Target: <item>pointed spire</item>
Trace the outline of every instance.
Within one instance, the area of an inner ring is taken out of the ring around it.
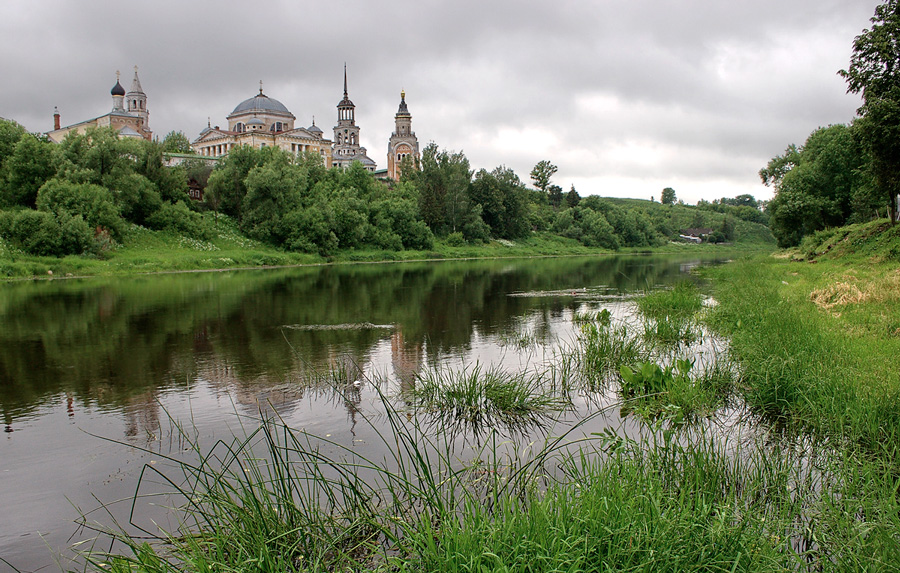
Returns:
[[[347,66],[345,61],[344,66],[344,100],[348,99],[347,77]]]
[[[263,92],[263,82],[261,79],[259,82],[260,87],[259,88],[259,95],[264,95]]]
[[[130,92],[135,93],[143,93],[142,87],[138,75],[138,67],[136,64],[134,67],[134,77]]]

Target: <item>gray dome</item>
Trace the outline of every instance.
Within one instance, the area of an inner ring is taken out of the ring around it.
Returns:
[[[233,110],[232,115],[250,112],[271,112],[291,115],[289,111],[282,103],[261,93],[242,102]]]
[[[255,117],[250,120],[246,122],[246,125],[265,125],[265,122]]]
[[[307,128],[307,131],[311,133],[318,134],[322,134],[323,132],[320,128],[313,123],[310,127]]]

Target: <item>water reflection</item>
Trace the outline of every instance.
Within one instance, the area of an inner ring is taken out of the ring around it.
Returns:
[[[22,521],[0,524],[0,555],[16,557],[15,564],[28,571],[53,560],[47,545],[61,549],[69,544],[75,512],[66,499],[88,505],[101,485],[103,499],[121,499],[133,494],[129,470],[152,461],[152,453],[178,456],[187,426],[209,444],[234,430],[234,413],[241,419],[277,416],[294,426],[363,449],[375,458],[384,455],[372,425],[364,422],[381,393],[404,397],[428,371],[478,364],[514,371],[540,366],[572,329],[572,316],[589,308],[623,306],[617,301],[633,292],[684,279],[683,270],[701,263],[695,259],[663,257],[588,257],[574,258],[340,266],[257,271],[163,275],[118,279],[59,280],[0,284],[0,411],[6,432],[1,443],[0,504]],[[122,443],[102,442],[97,435]]]
[[[473,336],[514,335],[523,316],[536,316],[535,336],[545,337],[554,318],[577,306],[580,293],[589,288],[621,293],[657,284],[693,261],[650,258],[607,257],[595,258],[347,266],[270,271],[156,276],[131,279],[99,279],[6,284],[0,288],[0,407],[6,427],[14,429],[15,421],[54,397],[65,395],[70,412],[90,404],[135,413],[127,434],[137,434],[158,422],[158,414],[136,414],[137,410],[152,409],[162,391],[185,392],[198,378],[233,391],[238,403],[255,407],[261,391],[303,379],[305,370],[331,370],[338,360],[348,360],[364,369],[378,343],[390,341],[392,364],[400,380],[407,385],[426,361],[434,365],[471,347]],[[548,293],[553,296],[508,296],[515,293]],[[364,325],[358,328],[336,328],[340,325]],[[290,393],[279,399],[290,402]]]

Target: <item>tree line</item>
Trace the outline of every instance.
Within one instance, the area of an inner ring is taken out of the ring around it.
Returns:
[[[688,222],[721,226],[720,241],[733,239],[734,218],[751,220],[762,213],[743,204],[728,208],[753,210],[755,215],[733,211],[711,223],[699,215],[684,215],[682,206],[619,201],[592,196],[583,199],[572,185],[566,194],[552,180],[558,168],[544,159],[531,171],[532,189],[507,167],[473,170],[463,152],[445,150],[432,143],[425,147],[420,159],[406,158],[400,182],[378,180],[360,165],[326,169],[319,154],[291,154],[274,147],[237,147],[211,167],[198,157],[173,167],[166,166],[166,152],[185,152],[186,137],[173,131],[161,142],[118,137],[114,129],[100,128],[70,134],[58,145],[7,120],[0,120],[0,238],[29,254],[56,256],[79,254],[101,256],[122,242],[133,225],[209,240],[215,235],[219,215],[231,217],[246,236],[283,249],[327,255],[347,249],[430,250],[437,237],[451,245],[476,244],[496,239],[519,240],[537,232],[555,233],[590,246],[615,250],[624,247],[653,247],[674,239]],[[204,187],[202,203],[188,198],[188,182]]]
[[[823,229],[887,216],[892,224],[897,220],[898,194],[900,190],[900,0],[889,0],[876,7],[871,26],[854,39],[850,65],[837,73],[847,81],[848,93],[860,93],[864,99],[857,116],[851,123],[820,128],[811,133],[802,146],[789,145],[784,153],[771,159],[759,173],[763,183],[774,188],[775,196],[767,207],[772,231],[781,247],[797,246],[803,237]]]

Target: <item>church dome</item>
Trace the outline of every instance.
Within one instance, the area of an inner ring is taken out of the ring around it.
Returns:
[[[259,94],[242,102],[233,110],[232,115],[254,112],[290,114],[289,110],[278,100],[269,97],[260,92]]]
[[[307,131],[314,134],[322,134],[323,132],[317,125],[316,127],[314,120],[313,121],[312,125],[307,128]]]
[[[117,81],[115,85],[111,90],[111,95],[114,96],[125,96],[126,93],[124,88],[121,85],[117,79]]]
[[[265,125],[264,121],[258,118],[255,117],[250,120],[246,122],[246,125]]]

